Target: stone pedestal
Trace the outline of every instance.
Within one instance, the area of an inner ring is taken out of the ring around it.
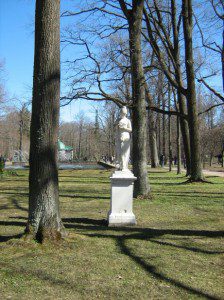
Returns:
[[[126,170],[124,171],[115,171],[110,179],[111,179],[111,193],[110,210],[108,214],[108,226],[117,226],[134,225],[136,224],[136,220],[135,216],[132,211],[133,201],[133,187],[134,181],[137,179],[130,170]]]

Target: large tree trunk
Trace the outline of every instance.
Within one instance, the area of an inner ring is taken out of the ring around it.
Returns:
[[[134,189],[134,196],[136,197],[140,195],[147,196],[150,190],[148,178],[147,167],[147,157],[146,153],[147,141],[146,103],[145,98],[145,84],[143,67],[142,58],[141,39],[142,17],[143,12],[144,0],[133,0],[132,9],[128,11],[129,36],[130,44],[131,73],[132,79],[133,111],[132,109],[133,131],[133,146],[132,153],[133,169],[134,175],[138,178],[135,182]]]
[[[35,46],[34,69],[33,94],[31,126],[30,163],[29,188],[29,217],[26,231],[35,239],[41,242],[45,240],[57,240],[62,237],[63,227],[59,211],[58,179],[57,156],[57,146],[59,118],[60,80],[60,0],[36,0],[35,31]]]
[[[173,53],[176,64],[175,73],[175,77],[180,86],[183,86],[183,82],[182,77],[180,59],[179,38],[177,26],[176,8],[176,4],[175,0],[171,0],[172,23],[173,39],[174,49]],[[182,117],[180,117],[180,126],[182,135],[186,165],[186,176],[190,175],[191,171],[190,145],[189,132],[188,124],[187,120]],[[177,93],[177,97],[179,106],[179,110],[181,114],[181,115],[185,115],[187,111],[187,109],[184,95],[178,89]]]
[[[187,96],[189,127],[190,138],[191,158],[191,169],[190,180],[195,181],[199,181],[203,180],[202,168],[201,165],[200,152],[199,131],[198,116],[196,98],[195,77],[194,68],[193,53],[192,36],[193,24],[192,19],[193,13],[191,0],[182,0],[183,22],[184,37],[185,47],[185,62],[187,78]]]

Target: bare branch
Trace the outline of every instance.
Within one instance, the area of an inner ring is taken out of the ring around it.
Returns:
[[[187,120],[188,118],[189,117],[185,114],[181,114],[179,111],[169,110],[169,111],[161,109],[157,107],[153,106],[147,106],[146,108],[147,110],[151,110],[162,114],[169,115],[173,115],[181,117]]]
[[[203,78],[199,79],[197,81],[202,83],[215,95],[224,102],[224,97],[213,88],[208,84],[207,84]]]
[[[198,115],[200,115],[208,112],[213,109],[217,107],[222,106],[224,105],[224,103],[218,103],[220,104],[216,104],[211,106],[207,109],[203,111],[198,113]]]

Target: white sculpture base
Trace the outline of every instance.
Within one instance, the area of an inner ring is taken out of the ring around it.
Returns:
[[[137,179],[129,169],[124,171],[115,171],[110,179],[111,179],[111,193],[110,210],[108,214],[108,226],[117,226],[134,225],[136,224],[136,220],[135,216],[132,211],[133,199],[133,185],[135,180]]]

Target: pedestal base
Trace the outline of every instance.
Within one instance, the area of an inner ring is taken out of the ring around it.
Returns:
[[[136,225],[136,219],[134,214],[120,213],[121,214],[117,213],[118,214],[109,213],[108,216],[108,226],[117,226],[117,227],[121,226],[125,226]]]
[[[110,210],[108,214],[108,226],[123,226],[134,225],[136,224],[136,220],[135,216],[132,211],[133,197],[133,184],[136,178],[131,171],[127,170],[123,171],[115,171],[110,179],[111,179],[111,195]]]

